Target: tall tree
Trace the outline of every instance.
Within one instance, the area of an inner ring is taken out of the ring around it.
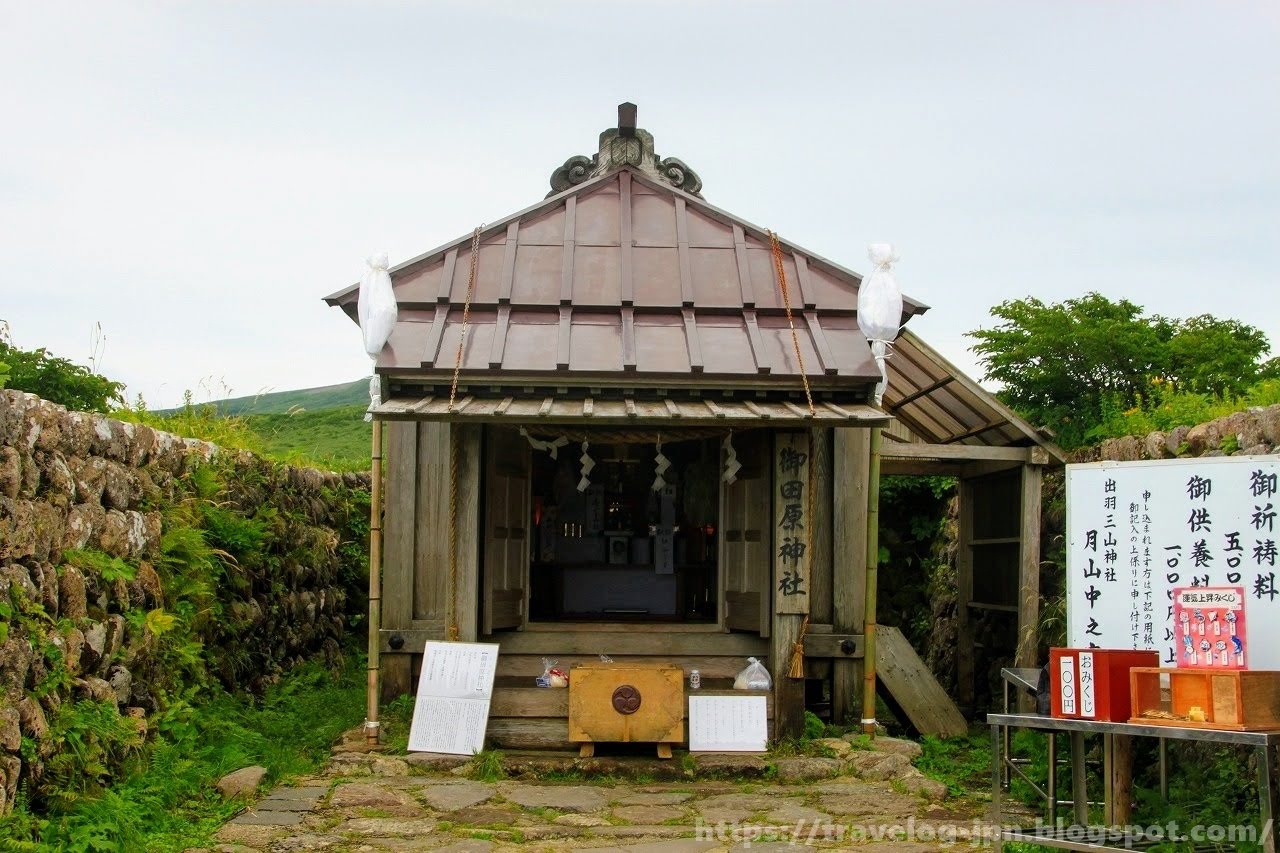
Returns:
[[[1003,302],[991,310],[999,324],[967,333],[977,341],[971,349],[981,357],[987,379],[1001,383],[1000,397],[1032,420],[1056,430],[1065,444],[1080,443],[1089,429],[1101,421],[1103,405],[1110,400],[1131,407],[1159,378],[1185,390],[1223,395],[1239,394],[1263,374],[1259,360],[1268,350],[1267,338],[1260,330],[1235,321],[1202,315],[1183,321],[1154,315],[1144,316],[1142,307],[1127,300],[1113,301],[1095,292],[1051,305],[1033,297]]]

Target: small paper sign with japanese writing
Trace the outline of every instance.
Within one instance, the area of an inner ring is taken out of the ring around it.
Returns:
[[[775,446],[774,495],[775,519],[774,546],[775,550],[774,593],[777,614],[804,614],[809,612],[811,541],[809,462],[810,447],[808,432],[777,433]]]
[[[1181,587],[1173,590],[1174,608],[1174,629],[1178,648],[1177,667],[1184,668],[1246,669],[1246,646],[1245,591],[1243,587]]]

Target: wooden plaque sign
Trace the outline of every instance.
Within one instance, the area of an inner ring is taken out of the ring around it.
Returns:
[[[808,432],[783,432],[776,435],[774,466],[774,595],[776,612],[780,614],[804,614],[809,612],[810,571],[811,559],[810,479],[809,475],[810,455]]]

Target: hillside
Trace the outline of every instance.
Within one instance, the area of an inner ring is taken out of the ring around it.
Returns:
[[[293,414],[275,413],[242,415],[245,425],[260,438],[262,451],[272,458],[297,461],[339,470],[367,470],[371,460],[371,424],[363,420],[367,405],[366,401],[358,404],[317,410],[299,411]],[[367,383],[361,381],[360,386],[367,389]]]
[[[297,407],[311,412],[355,405],[368,406],[368,379],[364,378],[349,383],[319,387],[275,392],[211,401],[221,415],[256,415],[283,414]]]

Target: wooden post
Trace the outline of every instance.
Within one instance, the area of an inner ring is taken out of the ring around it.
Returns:
[[[1132,737],[1127,735],[1113,735],[1110,788],[1112,801],[1110,805],[1112,824],[1122,826],[1129,824],[1132,819],[1132,782],[1133,768]]]
[[[874,736],[876,727],[875,717],[876,685],[876,645],[875,640],[879,547],[878,540],[880,472],[880,451],[882,432],[878,426],[869,429],[870,436],[867,499],[866,552],[866,582],[864,612],[864,665],[861,724],[865,733]]]
[[[789,677],[789,666],[797,643],[801,641],[802,626],[810,610],[814,521],[811,515],[814,502],[813,489],[811,431],[799,432],[776,432],[774,445],[773,557],[772,590],[774,605],[772,611],[771,650],[776,736],[798,736],[803,732],[804,692],[803,670],[798,678]]]
[[[370,746],[378,744],[380,731],[379,718],[379,678],[381,610],[382,504],[382,421],[374,420],[372,424],[370,514],[369,570],[369,605],[367,681],[367,709],[365,727],[366,742]]]
[[[842,428],[834,430],[833,470],[834,487],[832,521],[833,549],[833,632],[838,633],[862,633],[864,614],[866,551],[869,433],[867,429]],[[836,658],[832,665],[832,722],[844,725],[860,708],[862,659]]]
[[[387,464],[385,488],[386,496],[383,543],[383,550],[385,574],[381,599],[381,620],[385,629],[411,629],[413,616],[417,500],[418,424],[414,422],[389,422],[384,425],[386,444]],[[412,659],[410,654],[394,654],[380,660],[381,696],[385,702],[412,691]]]
[[[1018,640],[1015,658],[1015,667],[1035,668],[1038,664],[1038,632],[1040,585],[1040,535],[1042,467],[1025,463],[1022,467],[1021,486],[1019,584],[1018,615]],[[1031,698],[1026,691],[1019,691],[1018,709],[1024,713],[1032,711]]]
[[[964,712],[971,712],[975,702],[975,650],[969,603],[973,597],[973,558],[971,544],[973,532],[974,488],[972,480],[961,478],[958,491],[958,538],[956,556],[957,586],[956,618],[957,622],[956,677],[956,690],[958,702]]]

